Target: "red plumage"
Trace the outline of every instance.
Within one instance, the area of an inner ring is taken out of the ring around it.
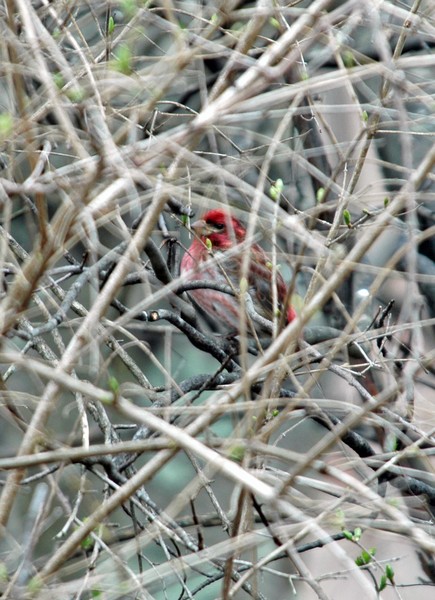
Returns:
[[[246,248],[231,254],[227,253],[245,241],[246,230],[239,220],[224,210],[216,209],[208,212],[191,226],[197,236],[192,242],[181,263],[181,273],[187,280],[207,280],[227,286],[231,285],[237,291],[240,286],[243,252],[250,252],[250,262],[247,275],[248,283],[248,290],[256,312],[264,318],[273,320],[272,281],[271,265],[264,250],[254,242]],[[239,328],[241,303],[237,297],[211,289],[202,288],[188,292],[197,304],[222,328],[231,333],[237,332]],[[287,299],[287,287],[281,275],[277,272],[275,278],[278,307],[281,311]],[[296,316],[293,307],[289,304],[286,310],[286,319],[289,324]]]

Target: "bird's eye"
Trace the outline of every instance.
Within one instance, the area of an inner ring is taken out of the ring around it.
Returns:
[[[214,223],[210,226],[216,231],[221,231],[225,229],[225,224],[223,223]]]

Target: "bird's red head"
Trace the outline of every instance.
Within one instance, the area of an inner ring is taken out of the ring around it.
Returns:
[[[242,224],[234,217],[229,213],[220,209],[214,209],[209,211],[200,219],[190,226],[197,234],[205,244],[206,239],[210,239],[213,249],[220,250],[224,250],[233,246],[234,242],[239,243],[245,239],[246,231]]]

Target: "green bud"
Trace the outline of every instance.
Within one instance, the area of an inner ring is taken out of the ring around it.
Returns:
[[[135,0],[122,0],[121,5],[122,12],[125,13],[126,17],[128,18],[132,18],[135,14],[137,11],[137,1]]]
[[[28,584],[28,589],[30,593],[34,595],[38,593],[42,588],[43,583],[42,582],[41,578],[37,575],[31,579]]]
[[[112,63],[115,69],[121,73],[127,75],[131,74],[132,70],[132,57],[131,52],[128,46],[124,44],[117,49],[115,53],[115,61]]]
[[[0,141],[6,138],[12,133],[13,129],[13,116],[9,113],[0,113]]]
[[[356,65],[356,61],[354,55],[351,50],[345,50],[342,55],[343,62],[346,68],[351,68],[355,66]]]
[[[111,35],[114,31],[115,27],[115,23],[114,19],[112,15],[111,14],[108,20],[107,29],[108,36],[109,35]]]
[[[93,536],[88,535],[90,536],[86,536],[82,541],[80,545],[82,549],[86,551],[92,549],[94,545],[94,541],[92,537]]]
[[[392,583],[394,583],[394,571],[391,565],[389,564],[387,564],[385,568],[385,574],[388,580]]]
[[[52,75],[54,83],[58,90],[62,89],[65,83],[62,73],[58,72],[57,72]]]
[[[383,591],[387,586],[387,579],[386,575],[382,575],[379,582],[379,587],[378,585],[379,592]]]
[[[275,201],[277,201],[282,193],[284,186],[282,179],[277,179],[275,183],[270,187],[270,197]]]
[[[110,376],[108,379],[108,386],[111,391],[115,394],[118,394],[119,392],[119,388],[120,388],[118,380],[113,376]]]
[[[230,450],[229,454],[229,458],[235,462],[241,463],[243,459],[245,454],[245,448],[240,445],[236,445],[238,446],[233,446]]]
[[[277,29],[280,29],[280,25],[279,21],[275,18],[274,17],[270,17],[269,22],[269,24],[273,27]]]
[[[85,93],[83,88],[81,87],[76,87],[69,90],[68,91],[66,95],[71,101],[72,102],[76,103],[80,102],[84,99]]]
[[[385,440],[385,451],[388,452],[393,452],[397,451],[398,447],[398,439],[396,435],[392,434],[388,435]]]
[[[368,551],[364,550],[361,554],[360,556],[355,559],[355,563],[359,566],[364,566],[369,564],[372,562],[373,558],[376,553],[376,548],[370,548]]]

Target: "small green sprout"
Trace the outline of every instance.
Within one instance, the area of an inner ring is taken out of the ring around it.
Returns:
[[[119,393],[119,390],[120,388],[118,380],[114,376],[110,376],[108,379],[108,386],[111,391],[116,395],[120,394]]]
[[[128,46],[124,44],[119,47],[115,53],[115,60],[113,64],[115,69],[121,73],[127,75],[131,74],[132,70],[132,57],[131,52]]]
[[[62,74],[63,73],[57,72],[53,74],[53,81],[57,89],[59,89],[59,90],[63,88],[65,84],[64,78]]]
[[[321,187],[317,189],[316,195],[316,199],[318,203],[322,203],[325,197],[325,188]]]
[[[37,575],[36,576],[32,578],[29,582],[27,587],[28,587],[29,592],[34,595],[38,593],[42,588],[42,582],[41,578]]]
[[[343,533],[344,537],[350,541],[354,542],[358,542],[361,538],[362,532],[361,528],[358,527],[352,532],[348,530],[343,530],[342,534]]]
[[[356,61],[354,55],[351,50],[348,49],[343,52],[342,56],[343,62],[346,68],[350,69],[356,65]]]
[[[365,566],[371,563],[375,554],[376,554],[376,548],[370,548],[368,551],[364,550],[355,560],[355,564],[360,567]]]
[[[13,129],[13,118],[11,114],[9,113],[4,113],[0,114],[0,139],[2,140],[6,138],[12,133]]]
[[[122,0],[121,4],[121,8],[122,12],[126,15],[127,18],[130,18],[134,16],[137,11],[137,1],[135,0]]]
[[[235,462],[241,463],[244,457],[245,453],[245,449],[244,447],[240,445],[236,445],[231,448],[229,454],[229,458]]]
[[[393,584],[394,584],[394,576],[395,574],[393,569],[391,565],[390,564],[386,564],[385,569],[385,574],[388,580]]]
[[[344,210],[343,211],[343,218],[344,222],[348,228],[351,228],[352,226],[351,221],[351,217],[350,212],[346,209]]]
[[[81,87],[76,87],[71,89],[67,91],[67,96],[71,102],[75,103],[79,103],[80,102],[84,99],[85,93],[83,88]]]
[[[382,575],[379,582],[378,589],[379,592],[383,591],[387,586],[387,579],[386,575]]]
[[[114,31],[115,27],[115,21],[112,15],[110,15],[107,25],[107,33],[108,35],[112,35]]]
[[[270,190],[270,197],[275,201],[279,200],[280,197],[282,193],[284,186],[282,179],[278,178],[275,182],[275,183],[271,185]]]

